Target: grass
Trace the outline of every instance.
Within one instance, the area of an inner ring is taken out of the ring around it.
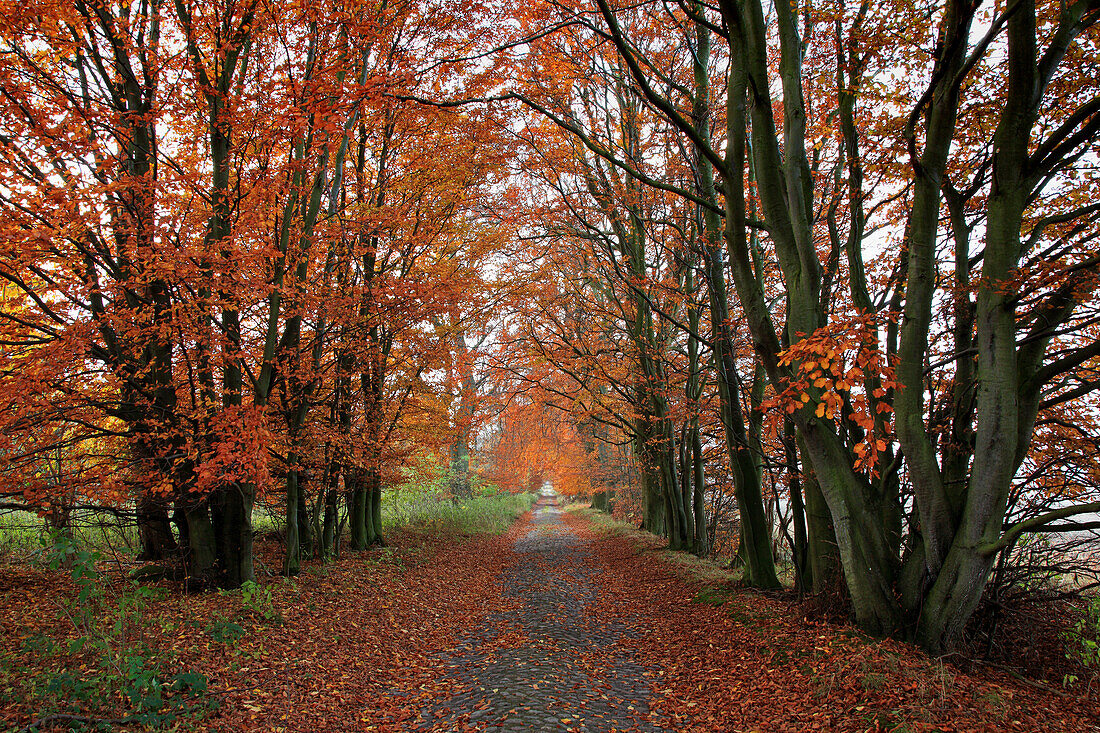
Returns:
[[[394,493],[383,498],[383,529],[386,533],[405,526],[421,526],[453,534],[503,533],[518,516],[531,508],[535,498],[533,494],[496,494],[477,496],[456,503],[449,500],[441,500],[430,494]],[[83,548],[100,552],[106,557],[135,556],[139,545],[137,529],[132,520],[110,516],[74,514],[72,522],[72,538],[75,544]],[[48,541],[48,531],[44,520],[33,512],[12,511],[0,514],[0,557],[26,558],[40,554]],[[278,514],[280,507],[257,504],[252,516],[253,530],[256,534],[283,533],[286,521]]]
[[[74,512],[72,519],[72,538],[76,544],[86,549],[99,551],[107,555],[122,554],[134,554],[138,545],[137,529],[132,520],[101,514]],[[0,515],[0,556],[24,556],[41,552],[47,542],[48,532],[44,520],[34,513],[25,511],[10,511]]]
[[[420,526],[443,532],[468,535],[483,533],[498,534],[505,532],[517,517],[530,509],[535,499],[533,494],[500,494],[475,497],[456,503],[447,500],[439,501],[434,500],[410,502],[384,513],[384,529],[388,530],[401,526]]]
[[[734,598],[734,594],[731,588],[727,586],[704,586],[693,599],[693,602],[718,607],[723,605]]]
[[[581,504],[574,504],[566,506],[566,511],[573,512],[583,517],[602,533],[612,536],[627,535],[640,532],[632,525],[619,520],[606,513]]]

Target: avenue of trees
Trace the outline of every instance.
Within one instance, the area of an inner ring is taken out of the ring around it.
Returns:
[[[504,144],[481,119],[394,101],[387,93],[407,82],[418,48],[459,39],[468,26],[462,16],[407,4],[354,7],[182,1],[174,4],[75,2],[4,6],[3,149],[2,321],[3,463],[6,491],[14,503],[38,508],[60,527],[71,504],[133,505],[146,560],[183,557],[189,584],[236,586],[254,577],[251,515],[258,495],[285,494],[286,573],[295,574],[308,551],[331,554],[344,505],[353,550],[380,541],[380,489],[417,445],[441,447],[456,424],[470,432],[468,335],[485,329],[492,288],[481,271],[510,229],[494,200],[505,195]],[[478,88],[469,74],[439,72],[438,81]]]
[[[447,498],[469,496],[475,471],[509,491],[537,490],[545,479],[607,511],[632,509],[673,548],[707,556],[719,542],[734,546],[748,585],[774,589],[788,560],[799,592],[843,594],[860,628],[943,652],[959,641],[993,572],[1032,534],[1094,529],[1100,506],[1100,282],[1100,25],[1100,2],[838,0],[789,4],[742,0],[564,4],[550,0],[507,9],[403,0],[309,4],[229,0],[171,2],[3,2],[0,82],[0,462],[5,506],[34,509],[59,529],[74,506],[134,513],[146,560],[181,559],[190,586],[235,586],[254,577],[251,518],[256,500],[280,498],[289,575],[309,556],[330,556],[346,522],[352,550],[381,541],[382,494],[411,462],[428,456],[448,467]],[[737,514],[737,537],[725,537],[717,517]]]

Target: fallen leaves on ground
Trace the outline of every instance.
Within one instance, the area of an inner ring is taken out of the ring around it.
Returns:
[[[867,638],[853,628],[806,620],[799,605],[726,584],[693,580],[685,563],[665,560],[655,537],[627,530],[611,530],[566,514],[574,532],[590,541],[604,586],[596,616],[621,619],[637,632],[629,642],[636,661],[649,667],[654,695],[651,706],[669,729],[683,732],[876,731],[1100,731],[1100,713],[1090,700],[1022,682],[998,670],[969,675],[914,648],[895,641]]]
[[[652,718],[674,731],[1096,731],[1100,718],[1087,700],[1024,684],[999,671],[970,675],[897,642],[869,639],[847,627],[807,621],[798,605],[709,580],[693,580],[682,562],[669,562],[658,550],[657,541],[635,532],[608,530],[568,511],[563,518],[588,543],[599,595],[591,610],[593,624],[622,622],[633,632],[576,663],[596,673],[618,654],[647,667]],[[421,710],[457,692],[446,659],[464,634],[487,628],[481,652],[553,644],[553,639],[530,639],[518,629],[491,621],[516,604],[502,593],[501,572],[522,559],[513,549],[514,539],[531,527],[525,517],[507,535],[466,538],[411,532],[394,535],[391,546],[352,555],[331,565],[314,567],[294,581],[268,580],[281,624],[241,615],[241,597],[216,593],[198,596],[170,595],[151,604],[143,634],[147,644],[169,651],[179,669],[205,673],[217,708],[200,723],[205,729],[228,731],[403,731],[416,727]],[[62,642],[73,633],[59,613],[56,598],[73,590],[60,576],[21,565],[0,566],[0,648],[6,669],[24,668],[34,660],[27,642],[48,636]],[[19,727],[38,715],[34,699],[23,699],[0,710],[0,725]],[[245,632],[233,642],[218,641],[208,632],[216,619],[238,619]],[[62,659],[76,669],[83,662],[77,653]],[[545,692],[568,699],[567,688]]]
[[[171,595],[148,609],[147,642],[173,652],[176,666],[205,674],[218,707],[202,721],[203,729],[283,731],[404,730],[404,721],[417,715],[423,700],[446,693],[445,665],[438,652],[452,647],[457,636],[506,602],[500,594],[499,574],[510,561],[513,533],[497,536],[453,537],[407,531],[393,536],[390,546],[358,553],[326,566],[312,566],[294,581],[268,580],[282,622],[273,624],[241,616],[239,594]],[[58,618],[59,606],[50,600],[72,591],[71,585],[56,575],[18,565],[0,566],[0,648],[6,668],[24,668],[35,659],[26,642],[48,635],[64,644],[74,631]],[[26,698],[0,709],[0,729],[25,724],[39,715],[35,698]],[[245,632],[235,642],[219,642],[207,632],[219,618],[239,621]],[[82,659],[70,655],[61,662],[77,670]],[[493,643],[522,644],[505,634]],[[393,690],[413,691],[396,697]]]

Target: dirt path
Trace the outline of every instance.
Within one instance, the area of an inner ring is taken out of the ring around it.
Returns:
[[[481,590],[480,613],[424,657],[414,690],[392,690],[403,712],[379,728],[389,733],[399,731],[671,731],[697,733],[974,731],[1100,731],[1090,703],[1052,688],[1047,693],[990,670],[972,675],[928,657],[912,646],[864,637],[849,627],[807,620],[793,598],[762,595],[735,586],[732,574],[683,555],[664,552],[661,541],[588,512],[565,512],[545,503],[479,556],[478,564],[498,568]]]
[[[588,543],[563,523],[556,501],[544,499],[533,511],[531,521],[514,542],[518,561],[503,574],[504,598],[512,601],[506,611],[495,613],[462,638],[455,652],[445,656],[448,678],[458,692],[453,697],[433,703],[421,712],[423,729],[460,730],[469,724],[488,731],[658,731],[649,719],[649,687],[647,670],[630,659],[630,635],[622,621],[602,619],[594,613],[599,590],[594,560],[588,548]],[[512,633],[515,643],[498,649],[502,633]]]

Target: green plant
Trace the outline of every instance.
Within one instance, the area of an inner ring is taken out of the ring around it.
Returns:
[[[1068,659],[1077,663],[1094,676],[1100,674],[1100,595],[1090,599],[1081,610],[1076,620],[1065,632],[1063,636],[1066,647],[1066,654]],[[1064,686],[1071,686],[1079,680],[1076,674],[1065,674],[1063,681]]]
[[[242,605],[247,612],[267,622],[277,621],[281,620],[273,602],[273,595],[269,589],[252,581],[245,581],[241,586],[240,591],[242,599]]]
[[[275,618],[277,614],[273,604],[273,596],[270,590],[253,581],[245,581],[236,589],[218,591],[221,596],[239,596],[241,600],[241,615],[250,615],[266,621]]]
[[[100,553],[85,549],[77,545],[71,537],[60,533],[55,533],[43,539],[46,544],[45,553],[46,564],[53,570],[68,569],[78,592],[74,601],[64,603],[70,619],[78,631],[87,631],[87,627],[92,624],[103,602],[104,589],[95,566],[101,558]]]
[[[206,632],[211,638],[220,643],[229,644],[234,644],[246,634],[245,630],[240,624],[221,617],[216,617]]]
[[[367,561],[376,565],[390,565],[402,571],[406,570],[404,559],[396,548],[385,546],[387,547],[379,547],[374,549]]]
[[[34,639],[31,645],[59,665],[36,684],[34,691],[46,708],[80,711],[79,719],[90,708],[124,703],[130,714],[116,720],[139,725],[151,725],[174,721],[182,714],[198,709],[197,699],[206,693],[206,678],[191,671],[172,675],[166,668],[168,658],[150,648],[144,639],[143,632],[151,603],[163,597],[165,590],[128,581],[122,592],[113,599],[108,579],[95,568],[100,556],[98,552],[81,547],[70,536],[54,535],[43,550],[43,559],[53,569],[67,569],[76,587],[76,596],[61,603],[62,614],[71,625],[74,634],[63,648],[69,655],[80,655],[85,662],[77,667],[59,658],[57,645],[51,640]],[[90,715],[86,720],[93,723],[98,719]]]

